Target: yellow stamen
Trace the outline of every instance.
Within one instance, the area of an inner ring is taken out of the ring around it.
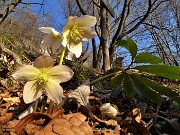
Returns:
[[[52,33],[53,40],[54,39],[56,39],[60,37],[60,35],[58,34]]]
[[[79,25],[74,25],[70,31],[70,33],[69,34],[72,39],[76,41],[80,40],[84,37],[82,36],[83,32],[82,27],[78,26]]]
[[[50,75],[46,72],[42,71],[39,76],[38,81],[39,85],[46,85],[47,84],[48,80],[50,77]]]

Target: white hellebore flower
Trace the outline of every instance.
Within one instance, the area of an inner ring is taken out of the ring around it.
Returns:
[[[38,29],[40,30],[40,31],[46,34],[41,43],[40,47],[45,48],[43,47],[48,47],[48,46],[52,47],[52,52],[55,53],[58,49],[62,49],[63,46],[62,45],[63,38],[62,34],[61,34],[54,29],[55,28],[47,27],[42,27]]]
[[[63,90],[59,83],[65,82],[71,79],[74,73],[73,72],[70,68],[64,65],[52,66],[54,65],[54,61],[52,57],[43,55],[37,58],[36,59],[33,65],[26,65],[22,67],[21,67],[13,74],[12,75],[13,78],[17,80],[23,80],[27,81],[24,87],[23,94],[23,98],[25,103],[30,103],[34,101],[40,97],[43,93],[48,96],[48,98],[52,100],[56,103],[59,103],[61,99],[63,94]]]
[[[63,43],[62,43],[65,48],[67,45],[68,50],[74,54],[75,54],[77,58],[81,55],[82,49],[82,41],[88,41],[93,38],[95,37],[96,33],[91,27],[93,27],[96,23],[96,18],[94,16],[84,15],[78,18],[76,17],[78,16],[72,16],[68,17],[67,23],[66,24],[63,30],[63,34],[64,40],[63,38]]]

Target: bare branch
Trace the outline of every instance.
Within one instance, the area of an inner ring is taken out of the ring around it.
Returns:
[[[3,52],[13,57],[19,65],[22,65],[22,62],[19,56],[7,48],[5,46],[3,43],[0,43],[0,48],[2,51]]]
[[[88,15],[87,14],[83,8],[81,1],[82,0],[76,0],[76,1],[81,13],[84,15]]]
[[[139,27],[139,25],[141,25],[149,15],[150,12],[152,7],[151,0],[149,0],[149,5],[148,3],[149,6],[147,11],[143,18],[138,22],[137,21],[136,25],[133,26],[135,27],[133,27],[129,30],[127,32],[123,32],[122,34],[118,36],[118,39],[120,39],[127,34],[131,33],[133,31]]]
[[[16,1],[11,3],[6,6],[2,15],[2,17],[0,17],[0,23],[1,25],[4,20],[5,20],[9,13],[11,13],[18,4],[21,3],[21,0],[16,0]]]
[[[131,5],[133,1],[131,0],[130,0],[128,4],[127,14],[125,18],[124,24],[123,31],[126,31],[128,20],[130,16],[131,10]]]
[[[32,4],[39,5],[44,5],[46,4],[40,3],[35,3],[37,2],[32,3],[20,2],[21,4],[30,5],[34,5]]]
[[[97,1],[93,0],[92,1],[96,6],[100,8],[100,4],[99,6],[98,3],[95,2]]]
[[[120,22],[118,26],[117,30],[114,36],[113,37],[111,45],[113,45],[115,43],[116,39],[118,36],[122,27],[125,13],[127,5],[127,0],[125,0],[122,13],[121,16]]]
[[[166,28],[161,28],[155,25],[144,22],[145,23],[141,23],[149,26],[152,26],[150,27],[155,28],[159,30],[162,29],[169,31],[167,32],[171,32],[173,31]]]

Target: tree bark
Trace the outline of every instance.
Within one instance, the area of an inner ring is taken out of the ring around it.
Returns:
[[[101,65],[102,55],[102,46],[99,46],[99,48],[97,56],[96,67],[95,68],[99,71],[101,71],[101,67],[102,63]]]
[[[106,12],[107,12],[105,7],[102,1],[101,2],[100,13],[101,19],[100,23],[101,33],[100,46],[102,46],[103,58],[103,70],[106,71],[110,69],[110,62],[109,53],[108,42],[108,38],[107,23]]]
[[[96,68],[97,66],[97,61],[96,63],[97,59],[97,51],[96,42],[94,38],[92,40],[92,44],[93,54],[93,58],[92,62],[93,68]]]

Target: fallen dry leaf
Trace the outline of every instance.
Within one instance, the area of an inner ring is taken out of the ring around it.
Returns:
[[[4,115],[0,116],[0,124],[5,124],[11,119],[12,119],[15,114],[15,112],[10,112],[6,113]]]
[[[106,124],[107,126],[111,126],[109,125],[113,126],[117,126],[118,124],[116,120],[111,120],[113,119],[106,121],[107,120],[102,120],[97,117],[94,115],[92,117],[99,122]]]
[[[83,84],[82,84],[76,89],[67,96],[70,98],[75,98],[81,105],[86,106],[87,106],[87,105],[89,102],[90,88],[90,80],[85,81]]]
[[[42,113],[34,112],[36,113],[31,113],[19,120],[19,122],[16,126],[15,124],[14,130],[15,129],[17,134],[20,134],[23,130],[24,127],[29,123],[35,120],[44,119],[47,121],[50,121],[52,119],[51,115],[46,114]]]
[[[59,135],[57,134],[65,135],[93,135],[93,132],[91,128],[87,122],[85,121],[86,117],[83,115],[79,113],[76,113],[72,114],[62,115],[62,117],[56,117],[51,120],[42,130],[35,133],[35,135],[42,135],[46,134],[51,135]]]
[[[103,103],[105,104],[101,105],[100,110],[102,114],[102,115],[106,115],[110,117],[114,117],[119,114],[119,111],[117,109],[110,105],[112,104],[109,103]]]
[[[34,124],[29,123],[31,124],[27,124],[25,128],[25,132],[26,131],[28,135],[33,135],[36,134],[34,133],[38,131],[43,127],[39,126],[38,126]]]
[[[141,114],[140,109],[136,108],[134,109],[130,112],[129,112],[127,116],[122,122],[122,127],[125,129],[126,133],[130,133],[142,135],[150,135],[150,134],[147,128],[142,124],[141,119]]]
[[[4,98],[2,99],[8,103],[11,103],[11,105],[15,104],[19,104],[20,102],[20,98],[18,97],[11,97],[7,98]]]

